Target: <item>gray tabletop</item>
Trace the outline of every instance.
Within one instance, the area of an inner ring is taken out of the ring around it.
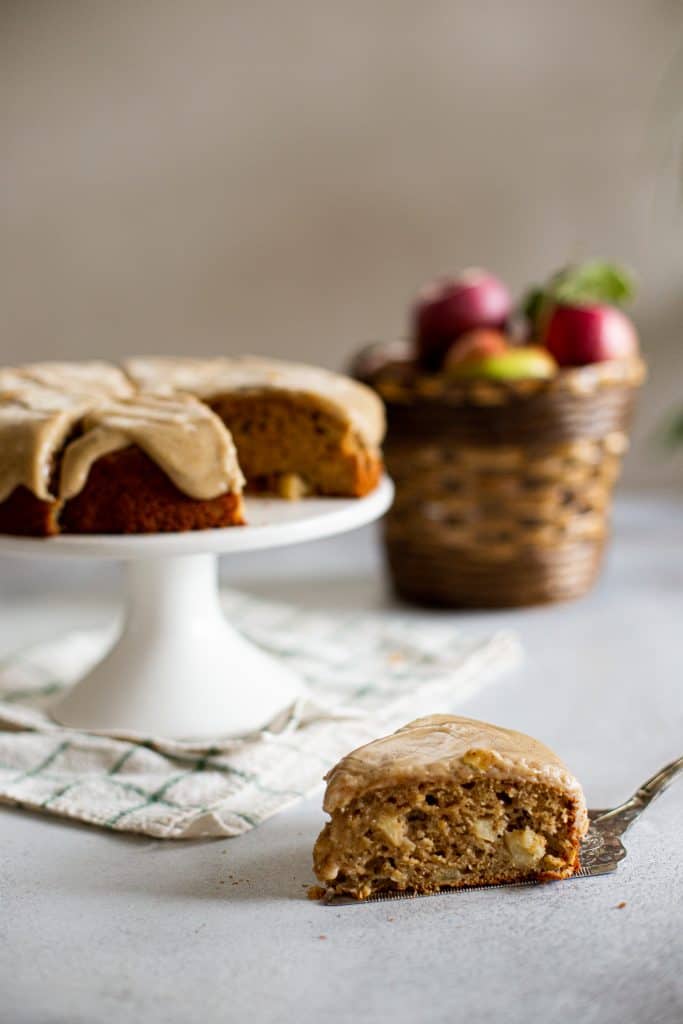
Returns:
[[[683,784],[664,794],[627,836],[628,857],[613,875],[534,888],[493,890],[360,906],[327,907],[307,901],[311,847],[323,820],[319,795],[239,839],[198,843],[166,843],[115,835],[7,808],[0,809],[0,1019],[7,1022],[165,1022],[214,1021],[503,1022],[531,1024],[561,1021],[679,1024],[683,1016]],[[527,652],[526,664],[462,705],[463,713],[527,731],[556,748],[582,780],[591,806],[615,804],[658,768],[683,752],[683,520],[681,498],[624,499],[617,508],[615,538],[603,578],[592,594],[575,604],[515,612],[449,615],[455,625],[482,632],[504,625],[517,629]],[[372,606],[388,602],[374,530],[366,530],[328,542],[230,560],[231,579],[253,592],[313,605]],[[103,621],[116,613],[116,576],[108,565],[47,567],[33,563],[3,562],[0,568],[0,652],[72,625]]]

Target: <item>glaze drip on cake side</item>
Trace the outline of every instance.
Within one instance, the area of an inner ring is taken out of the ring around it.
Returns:
[[[86,398],[29,385],[24,382],[22,387],[2,396],[0,403],[0,502],[6,500],[17,487],[23,486],[44,502],[54,500],[51,483],[56,460],[67,439],[89,408],[90,403]]]
[[[238,465],[237,454],[229,432],[219,418],[203,404],[190,396],[140,395],[130,399],[103,402],[90,409],[83,418],[83,434],[66,447],[61,468],[59,494],[66,501],[80,492],[85,485],[92,466],[101,456],[136,445],[161,468],[178,489],[196,500],[208,500],[228,491],[239,494],[245,482]]]

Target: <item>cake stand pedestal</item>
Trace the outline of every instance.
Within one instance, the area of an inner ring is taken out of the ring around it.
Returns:
[[[105,558],[125,563],[125,613],[122,631],[108,654],[51,710],[56,721],[70,727],[95,731],[162,735],[170,738],[201,739],[209,736],[242,734],[261,728],[292,703],[300,692],[299,679],[287,668],[252,645],[231,626],[222,613],[218,585],[218,556],[286,546],[342,533],[378,519],[392,503],[393,485],[386,477],[372,493],[363,499],[307,499],[296,503],[267,498],[247,498],[248,526],[185,533],[123,536],[85,535],[40,539],[0,536],[0,555],[47,558]]]

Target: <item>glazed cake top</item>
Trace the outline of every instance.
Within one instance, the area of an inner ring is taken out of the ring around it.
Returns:
[[[119,368],[106,362],[93,360],[80,362],[44,362],[28,364],[17,367],[0,369],[0,395],[34,384],[60,392],[97,397],[108,397],[123,398],[134,394],[134,386],[124,372]]]
[[[524,734],[464,717],[445,715],[433,715],[413,721],[396,732],[357,749],[342,759],[326,776],[328,782],[323,808],[329,813],[342,809],[354,799],[368,792],[406,783],[432,782],[459,783],[482,777],[539,782],[567,794],[580,808],[578,823],[583,832],[587,827],[587,815],[583,793],[579,782],[554,753],[538,741]]]
[[[339,419],[349,424],[367,445],[374,449],[380,445],[385,431],[384,407],[380,399],[370,388],[343,375],[320,368],[293,362],[249,356],[231,358],[223,357],[204,359],[161,357],[137,357],[128,359],[123,365],[131,379],[143,390],[159,392],[186,391],[210,402],[236,391],[261,392],[276,390],[312,397]]]
[[[67,445],[61,465],[59,494],[65,501],[80,492],[86,483],[91,466],[104,455],[136,445],[156,463],[182,492],[197,500],[208,500],[226,492],[239,493],[243,487],[244,479],[238,465],[236,449],[229,432],[218,416],[205,405],[188,395],[137,395],[132,398],[118,400],[112,399],[97,402],[84,414],[81,435]]]

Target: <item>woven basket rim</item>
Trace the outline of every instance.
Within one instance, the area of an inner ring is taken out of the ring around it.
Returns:
[[[545,380],[525,379],[514,381],[496,381],[485,379],[454,380],[443,373],[430,373],[420,370],[412,363],[408,363],[409,373],[399,377],[388,373],[391,362],[403,358],[410,353],[409,341],[376,342],[363,348],[354,359],[354,372],[357,377],[377,390],[386,403],[408,404],[414,401],[452,404],[499,405],[542,394],[585,396],[612,388],[640,386],[646,378],[647,368],[645,361],[639,356],[620,360],[612,360],[575,367],[561,367],[556,376]],[[369,372],[363,372],[363,362],[375,361],[375,368]],[[382,366],[383,353],[386,361]]]

